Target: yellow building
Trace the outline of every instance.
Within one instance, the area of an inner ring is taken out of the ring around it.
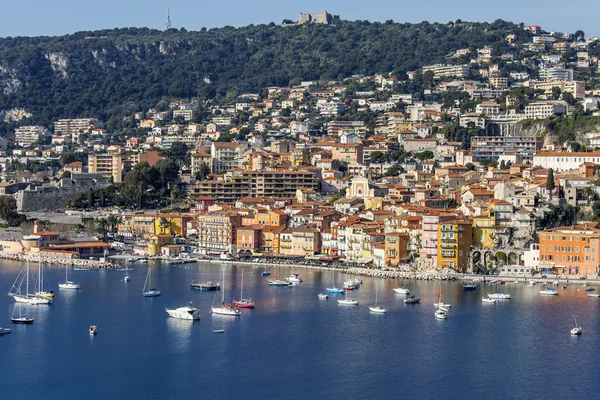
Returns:
[[[495,220],[493,217],[485,216],[478,216],[473,218],[473,244],[476,246],[480,246],[486,248],[491,248],[494,244],[494,240],[493,233],[495,229]]]
[[[166,234],[158,234],[156,235],[152,235],[149,239],[148,244],[148,248],[147,252],[149,256],[161,254],[161,250],[163,246],[170,245],[174,245],[174,236]]]
[[[370,197],[364,199],[365,209],[366,210],[383,210],[383,198],[379,197]]]
[[[275,254],[280,254],[280,235],[286,227],[282,226],[264,226],[262,230],[262,240],[260,248],[260,251],[263,252]]]
[[[101,174],[108,179],[112,178],[114,183],[122,182],[122,159],[120,155],[116,154],[90,154],[88,157],[88,172]]]
[[[284,211],[280,210],[260,210],[254,214],[254,224],[261,225],[281,226],[286,227],[289,216]]]
[[[449,268],[464,273],[467,269],[467,263],[472,243],[472,221],[467,219],[441,222],[438,226],[437,257],[437,269]]]
[[[187,226],[188,222],[192,222],[194,220],[194,216],[187,214],[157,214],[154,219],[154,228],[156,234],[168,234],[183,237],[187,236]]]

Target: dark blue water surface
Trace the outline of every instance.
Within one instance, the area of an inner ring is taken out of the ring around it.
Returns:
[[[417,283],[365,278],[363,286],[350,295],[360,301],[359,307],[337,305],[335,296],[320,301],[316,295],[333,283],[340,285],[347,275],[329,271],[273,269],[273,276],[285,277],[297,271],[305,282],[295,287],[268,287],[268,278],[260,276],[264,267],[225,266],[226,300],[238,299],[243,267],[245,271],[244,296],[257,301],[255,310],[242,310],[242,317],[213,316],[208,313],[215,293],[190,290],[190,281],[221,280],[220,265],[206,264],[179,266],[149,263],[162,297],[144,298],[141,294],[148,265],[134,265],[129,284],[122,281],[124,272],[109,270],[73,271],[69,277],[83,285],[80,291],[59,290],[57,286],[65,270],[51,265],[45,269],[51,286],[58,294],[52,306],[29,306],[29,313],[36,318],[34,326],[10,325],[13,299],[0,295],[0,326],[13,328],[12,334],[0,336],[0,399],[38,398],[135,399],[259,398],[263,399],[343,397],[365,399],[392,398],[436,399],[441,398],[598,398],[600,389],[599,374],[600,299],[589,299],[582,287],[570,286],[557,297],[540,297],[542,286],[506,285],[500,289],[513,295],[512,300],[482,305],[481,296],[496,289],[490,284],[480,285],[475,292],[463,292],[460,282],[419,282],[422,304],[404,305],[404,296],[393,293],[392,288],[404,285],[414,291]],[[201,310],[201,322],[169,319],[164,308],[184,306],[189,300]],[[0,267],[0,287],[7,293],[22,265],[3,261]],[[433,304],[440,293],[443,301],[453,303],[447,321],[435,320]],[[376,286],[379,293],[379,303],[389,308],[386,315],[369,314],[368,305],[374,304]],[[570,337],[573,308],[584,330],[582,337]],[[98,326],[99,334],[91,338],[87,330],[92,323]],[[225,334],[211,333],[215,329],[225,329]]]

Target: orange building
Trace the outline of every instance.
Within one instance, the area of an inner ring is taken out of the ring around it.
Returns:
[[[598,268],[600,265],[600,229],[598,223],[586,223],[571,227],[561,227],[545,230],[539,234],[540,242],[540,264],[541,268],[557,274],[586,276],[598,274]]]
[[[253,252],[258,251],[260,247],[261,241],[262,226],[258,225],[251,225],[247,226],[242,226],[237,229],[237,244],[236,242],[238,253],[240,250],[244,250]]]
[[[408,255],[408,244],[410,239],[409,235],[405,233],[395,232],[390,232],[385,234],[384,261],[384,265],[394,266],[398,266],[401,260]]]

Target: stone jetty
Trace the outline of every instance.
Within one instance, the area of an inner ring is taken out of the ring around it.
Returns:
[[[103,269],[120,268],[119,265],[104,261],[87,259],[75,259],[60,257],[54,257],[43,254],[36,254],[34,253],[25,255],[21,254],[9,253],[0,252],[0,259],[23,262],[28,260],[33,263],[41,262],[47,264],[70,265],[75,267],[95,269]]]
[[[358,268],[352,267],[344,270],[345,273],[378,278],[399,279],[411,279],[431,281],[436,280],[456,280],[457,277],[441,273],[438,271],[431,271],[417,272],[394,270],[384,271],[386,270],[363,268]]]

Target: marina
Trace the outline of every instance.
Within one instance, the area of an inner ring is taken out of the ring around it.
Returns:
[[[360,306],[345,306],[318,298],[332,283],[352,280],[352,275],[330,271],[302,271],[303,283],[284,290],[270,289],[262,268],[251,268],[225,264],[226,300],[240,296],[244,268],[244,293],[251,293],[257,308],[242,311],[238,318],[209,314],[215,293],[190,290],[189,283],[195,280],[218,282],[223,280],[222,265],[200,263],[195,268],[151,261],[152,282],[163,294],[150,300],[140,296],[148,271],[145,265],[130,270],[131,282],[122,284],[123,275],[116,270],[69,271],[69,279],[81,283],[84,289],[58,292],[51,307],[21,305],[24,313],[35,317],[35,325],[9,325],[15,302],[10,296],[0,296],[0,307],[5,310],[0,325],[13,331],[0,339],[3,360],[15,365],[0,376],[0,385],[9,392],[19,390],[23,396],[46,398],[70,397],[86,390],[92,399],[111,398],[116,392],[129,397],[197,399],[196,386],[200,380],[233,379],[237,384],[214,387],[212,395],[225,398],[243,398],[249,391],[261,398],[307,397],[307,386],[323,391],[330,388],[367,392],[375,398],[394,397],[400,389],[405,397],[434,398],[442,386],[448,397],[465,397],[451,382],[460,379],[473,397],[489,398],[490,392],[513,398],[504,384],[506,378],[520,386],[519,397],[533,396],[542,389],[551,391],[553,397],[580,398],[593,396],[600,385],[566,373],[574,363],[591,370],[600,360],[596,350],[600,335],[597,318],[600,304],[578,285],[570,285],[557,297],[539,295],[540,286],[512,285],[503,288],[512,300],[491,305],[482,304],[481,295],[495,292],[495,285],[478,283],[476,292],[464,292],[461,282],[425,281],[416,286],[414,282],[364,277],[361,287],[349,293]],[[389,378],[390,385],[382,385],[361,374],[348,377],[336,372],[350,347],[362,354],[353,361],[355,368]],[[164,308],[174,309],[191,301],[199,311],[200,322],[169,318]],[[13,283],[23,264],[5,262],[0,270],[0,282]],[[266,387],[250,376],[235,372],[254,369],[279,378]],[[32,371],[18,374],[28,385],[18,385],[17,372],[33,362],[48,370],[42,381]],[[396,294],[393,288],[406,287],[419,293],[420,304],[404,304],[405,295]],[[65,277],[64,266],[48,265],[45,274],[55,284]],[[443,302],[453,310],[444,321],[434,317],[434,304]],[[559,358],[548,357],[541,343],[570,350]],[[413,369],[403,368],[393,377],[385,372],[398,365],[397,354],[403,354],[403,363],[420,366]],[[66,345],[73,351],[59,371],[49,367],[63,356]],[[581,335],[571,335],[574,326],[572,306],[577,310],[577,326],[582,328]],[[153,368],[141,368],[135,376],[121,373],[139,367],[140,363],[151,363]],[[454,371],[452,376],[438,373],[441,364]],[[386,314],[371,310],[378,303],[385,306]],[[281,268],[279,275],[290,276],[295,270]],[[97,336],[84,333],[92,326],[97,326]],[[103,377],[109,384],[98,386],[96,378]],[[201,362],[197,360],[228,360],[224,363]],[[557,373],[548,381],[547,367]],[[519,329],[528,331],[528,335],[514,335]],[[469,368],[458,368],[461,362],[469,362]],[[473,370],[486,370],[483,378]],[[79,382],[77,388],[63,378]],[[545,364],[543,371],[531,366]],[[107,362],[97,364],[98,356]],[[86,366],[95,361],[93,370]]]

